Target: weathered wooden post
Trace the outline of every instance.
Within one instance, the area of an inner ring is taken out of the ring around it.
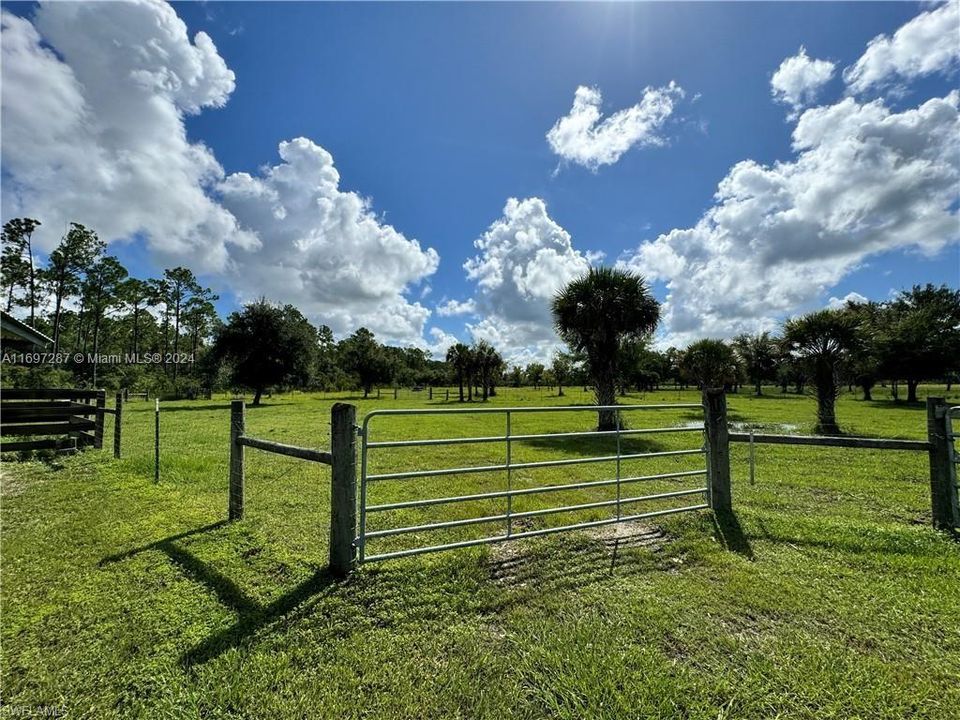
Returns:
[[[155,465],[154,482],[159,484],[160,476],[160,409],[159,398],[155,398]]]
[[[114,421],[114,455],[115,459],[121,458],[121,440],[123,393],[117,391],[115,398]]]
[[[428,390],[428,400],[432,400],[433,398],[433,388],[431,385]]]
[[[229,497],[228,516],[229,520],[235,520],[242,519],[244,508],[244,446],[239,442],[245,431],[245,405],[243,400],[232,400],[231,405],[230,447],[229,482]]]
[[[393,399],[396,400],[398,399],[398,388],[396,387],[394,387],[393,392]]]
[[[356,515],[356,407],[345,403],[335,403],[331,410],[331,452],[332,456],[330,542],[329,547],[329,566],[332,574],[342,577],[352,572],[356,562],[354,542],[357,536]]]
[[[953,531],[960,523],[960,510],[958,506],[957,490],[954,485],[949,444],[953,440],[947,436],[947,424],[946,415],[948,407],[944,399],[940,397],[928,397],[926,401],[928,441],[930,446],[929,453],[932,513],[932,522],[934,527],[941,530]]]
[[[704,406],[706,430],[709,503],[715,512],[732,512],[732,506],[729,448],[729,440],[726,413],[726,398],[723,388],[714,388],[705,390],[703,400]]]
[[[96,406],[97,412],[95,416],[94,441],[94,449],[102,449],[103,445],[104,427],[104,423],[105,413],[102,411],[106,408],[105,390],[101,389],[97,391],[96,400]]]
[[[446,390],[445,401],[448,402],[449,402],[449,396],[450,392],[448,387]]]

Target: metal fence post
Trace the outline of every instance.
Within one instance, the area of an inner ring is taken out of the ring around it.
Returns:
[[[332,574],[342,577],[350,573],[356,565],[356,554],[354,544],[357,536],[356,499],[356,406],[344,403],[335,403],[331,410],[331,452],[332,456],[329,566]]]
[[[927,397],[926,402],[928,439],[930,447],[929,454],[932,513],[933,526],[938,529],[952,531],[960,522],[960,513],[957,506],[957,493],[953,483],[949,443],[953,440],[947,436],[947,406],[943,397]]]
[[[243,400],[232,400],[231,405],[229,491],[228,516],[230,520],[242,519],[244,510],[244,446],[239,442],[245,431],[245,405]]]
[[[104,427],[104,421],[105,413],[102,411],[106,408],[105,391],[102,389],[97,391],[96,402],[96,407],[98,411],[96,415],[94,434],[94,449],[102,449],[103,445]]]
[[[115,397],[114,430],[114,455],[115,459],[121,458],[121,440],[123,393],[117,392]]]
[[[709,483],[709,502],[714,511],[731,512],[732,506],[729,448],[729,440],[726,413],[726,397],[723,388],[706,389],[703,397],[706,428],[708,477]]]

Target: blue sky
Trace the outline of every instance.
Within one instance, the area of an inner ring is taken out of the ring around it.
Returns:
[[[919,281],[957,285],[960,277],[956,224],[956,157],[940,168],[939,208],[903,211],[914,222],[919,212],[940,213],[926,225],[941,235],[921,245],[908,230],[845,251],[842,270],[826,271],[814,247],[807,284],[780,297],[763,287],[738,302],[750,310],[729,321],[719,300],[705,307],[676,271],[650,267],[665,251],[698,257],[698,250],[657,239],[676,229],[691,229],[715,206],[718,184],[743,160],[765,167],[797,161],[791,108],[771,95],[771,77],[803,45],[809,58],[833,63],[834,71],[802,108],[836,105],[852,95],[860,105],[879,101],[890,115],[914,111],[929,99],[948,98],[957,85],[956,56],[932,60],[933,69],[883,68],[887,76],[854,94],[842,71],[857,64],[872,38],[893,33],[935,6],[912,3],[426,4],[250,3],[174,3],[173,10],[185,25],[187,49],[201,30],[236,80],[230,89],[218,59],[196,84],[199,108],[164,86],[156,92],[179,116],[187,147],[202,143],[227,178],[281,164],[277,144],[302,137],[328,152],[339,174],[339,192],[367,197],[372,221],[393,228],[407,242],[389,262],[361,266],[384,282],[317,291],[323,272],[288,284],[284,273],[308,263],[326,263],[327,255],[273,255],[271,276],[252,278],[257,252],[225,242],[197,249],[205,233],[181,228],[183,243],[171,243],[171,218],[117,224],[112,250],[138,274],[150,275],[169,262],[193,263],[222,294],[222,312],[259,293],[303,305],[314,321],[328,322],[341,333],[362,320],[390,340],[438,346],[454,338],[488,337],[519,358],[549,354],[555,345],[544,314],[546,291],[520,287],[498,295],[506,268],[533,277],[530,259],[492,233],[487,254],[473,246],[500,219],[511,238],[526,220],[503,218],[508,198],[541,200],[546,213],[530,207],[534,225],[565,260],[544,274],[562,274],[589,261],[622,262],[650,276],[659,300],[673,294],[660,341],[681,343],[694,337],[765,328],[778,319],[853,293],[876,300]],[[666,88],[672,81],[684,91],[646,145],[639,141],[611,163],[589,168],[561,156],[545,136],[571,109],[578,86],[601,92],[604,117],[640,102],[647,88]],[[118,62],[95,63],[95,39],[122,26],[124,37],[135,38],[156,8],[108,19],[103,8],[60,20],[55,5],[44,8],[4,3],[4,9],[32,20],[41,38],[73,71],[86,102],[106,118],[151,98],[91,91]],[[324,222],[323,230],[285,215],[289,228],[265,227],[263,215],[238,206],[251,188],[222,197],[216,183],[200,180],[197,187],[218,208],[203,209],[198,228],[221,227],[220,205],[238,220],[238,230],[274,247],[297,242],[296,233],[323,234],[318,249],[336,247],[341,269],[357,236]],[[43,173],[8,171],[28,161],[12,157],[4,141],[4,220],[11,205],[26,214],[44,209]],[[473,301],[473,313],[440,316],[436,308],[448,300]],[[137,197],[147,218],[163,200],[162,190]],[[4,91],[5,126],[18,102],[10,81]],[[90,45],[63,37],[66,26],[81,34],[93,23]],[[957,154],[955,117],[948,119],[949,153]],[[472,280],[462,266],[474,256],[480,258]],[[724,273],[757,273],[757,266],[729,267]],[[912,181],[907,177],[897,192],[909,194]],[[120,150],[112,143],[103,154],[116,158]],[[164,77],[183,71],[163,67]],[[194,197],[184,207],[208,202]]]

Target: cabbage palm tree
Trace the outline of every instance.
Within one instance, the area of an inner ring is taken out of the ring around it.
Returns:
[[[784,325],[784,339],[790,343],[792,353],[807,369],[814,383],[818,406],[816,431],[825,434],[840,434],[835,413],[835,401],[842,389],[841,376],[851,356],[859,344],[858,321],[852,314],[839,310],[822,310],[786,321]]]
[[[457,343],[448,349],[446,356],[446,361],[454,370],[457,376],[459,388],[459,401],[464,403],[464,382],[472,362],[472,352],[468,346],[462,343]]]
[[[681,370],[687,379],[697,384],[705,394],[708,389],[729,386],[737,380],[739,373],[737,358],[732,348],[721,340],[711,339],[703,339],[693,343],[683,352],[680,363]]]
[[[616,404],[615,386],[618,375],[618,357],[621,340],[645,337],[654,331],[659,321],[659,307],[641,276],[622,269],[602,267],[591,269],[584,275],[572,281],[555,296],[551,304],[556,330],[573,351],[586,355],[588,370],[593,383],[597,405],[607,406]],[[616,430],[615,411],[599,411],[598,429],[603,430]]]

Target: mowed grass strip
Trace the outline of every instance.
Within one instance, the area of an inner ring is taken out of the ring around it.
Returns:
[[[5,707],[62,707],[70,717],[331,717],[447,718],[452,717],[953,718],[960,703],[960,544],[931,529],[926,457],[920,453],[758,445],[756,485],[748,484],[746,445],[732,446],[735,520],[718,525],[709,511],[366,565],[345,583],[326,576],[330,473],[327,467],[247,449],[247,517],[226,524],[229,400],[208,401],[163,403],[161,483],[153,485],[153,404],[133,401],[125,407],[124,459],[93,451],[50,463],[4,464],[2,514],[2,682]],[[247,432],[255,437],[327,449],[330,405],[349,397],[362,414],[383,407],[459,407],[420,393],[402,392],[398,400],[303,394],[275,396],[247,412]],[[841,424],[853,434],[924,439],[924,408],[844,396],[837,407]],[[814,401],[766,389],[767,396],[730,395],[730,421],[771,431],[811,432]],[[504,446],[492,444],[370,451],[371,473],[503,463]],[[373,419],[371,440],[503,434],[500,414]],[[371,483],[370,504],[506,489],[505,472]],[[371,514],[371,530],[504,512],[504,500]],[[515,442],[511,460],[529,462],[611,453],[616,442],[600,439]],[[514,488],[613,478],[612,462],[514,471]],[[502,533],[502,523],[378,539],[380,551]],[[557,432],[591,428],[591,414],[515,415],[512,433]],[[515,498],[514,511],[614,499],[615,487],[603,487]],[[589,403],[589,395],[574,387],[564,399],[547,390],[503,389],[487,407]],[[701,446],[696,432],[623,437],[623,448],[644,452]],[[700,455],[625,460],[622,474],[652,474],[703,467]],[[628,414],[630,428],[695,424],[700,413],[674,410]],[[624,485],[624,496],[701,487],[702,477]],[[532,518],[524,526],[541,527],[610,516],[608,508]],[[697,393],[668,391],[624,397],[626,403],[698,402]]]

